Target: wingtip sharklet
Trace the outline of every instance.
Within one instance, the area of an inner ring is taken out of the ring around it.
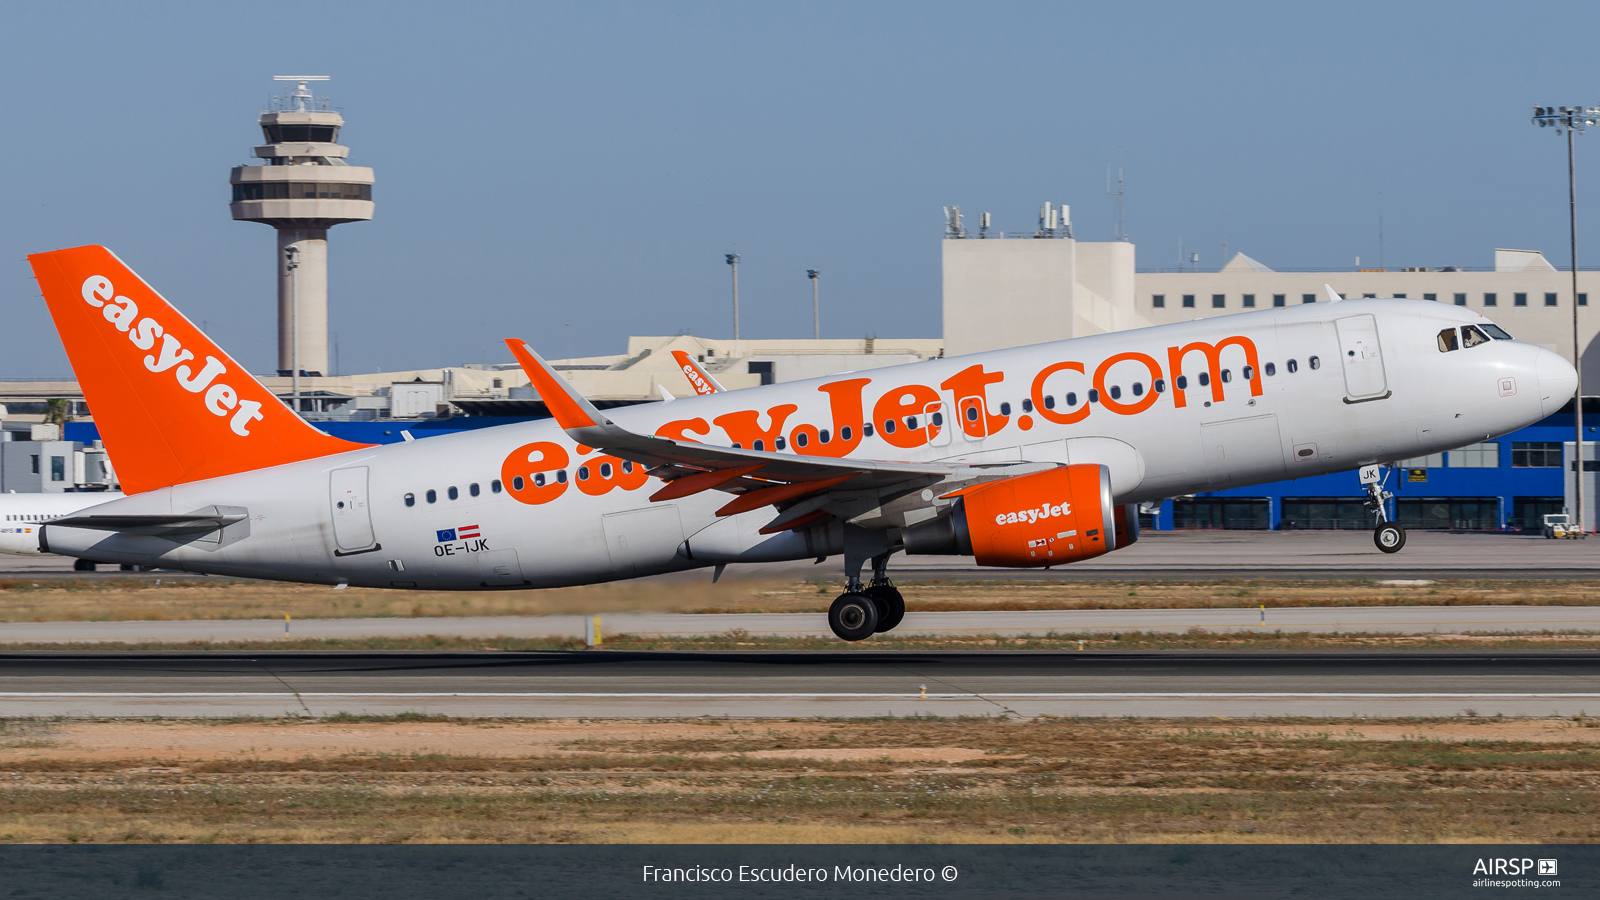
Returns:
[[[508,338],[505,342],[554,418],[562,428],[570,434],[584,429],[599,428],[612,425],[611,421],[578,392],[535,351],[520,339]]]

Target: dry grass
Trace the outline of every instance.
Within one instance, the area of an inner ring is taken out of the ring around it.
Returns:
[[[0,622],[214,619],[399,617],[580,614],[635,610],[694,612],[822,612],[843,587],[837,580],[726,579],[716,586],[699,574],[571,588],[510,592],[434,592],[350,588],[339,592],[327,587],[216,579],[170,578],[53,579],[0,581]],[[900,582],[911,611],[1066,609],[1148,609],[1427,605],[1600,605],[1600,580],[1444,580],[1422,586],[1393,586],[1367,580],[1250,579],[1189,581],[987,581],[933,580]]]
[[[1519,650],[1536,651],[1600,649],[1600,634],[1586,632],[1433,634],[1258,632],[1215,633],[1197,627],[1184,633],[1139,632],[1051,633],[1019,637],[978,635],[954,637],[883,634],[852,644],[829,637],[772,637],[733,632],[717,635],[676,637],[643,637],[627,634],[606,635],[597,652],[687,652],[726,651],[751,653],[816,651],[833,653],[864,652],[1034,651],[1113,652],[1190,650],[1220,652],[1267,651],[1382,651]],[[469,638],[429,635],[413,637],[377,637],[353,639],[297,639],[244,641],[44,643],[6,642],[5,652],[64,651],[99,653],[131,651],[236,652],[283,651],[411,651],[453,652],[470,651],[542,652],[586,649],[579,638]]]
[[[1600,785],[1600,731],[1592,720],[1262,721],[903,719],[898,720],[669,722],[454,720],[413,716],[388,720],[13,722],[0,729],[0,840],[67,842],[1093,842],[1588,842],[1600,840],[1595,788]]]

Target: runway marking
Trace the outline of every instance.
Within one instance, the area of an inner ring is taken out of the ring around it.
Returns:
[[[290,698],[507,698],[534,699],[784,699],[831,698],[870,699],[920,699],[918,692],[894,693],[821,692],[721,693],[611,692],[236,692],[0,692],[0,700],[37,698],[164,699],[247,697]],[[1234,699],[1243,698],[1298,699],[1358,698],[1363,699],[1472,699],[1495,698],[1528,699],[1600,699],[1600,693],[1519,692],[1449,693],[1280,692],[1097,692],[1075,693],[1043,692],[929,693],[925,699]]]

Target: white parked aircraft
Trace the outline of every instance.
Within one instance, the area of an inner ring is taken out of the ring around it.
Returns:
[[[119,492],[10,493],[0,494],[0,553],[24,555],[37,555],[41,553],[39,539],[42,524],[124,496]],[[81,559],[75,563],[75,569],[93,571],[94,561]]]
[[[1559,354],[1511,337],[1477,312],[1436,302],[1398,299],[1334,300],[735,391],[694,384],[698,395],[600,413],[520,340],[508,341],[554,418],[386,446],[359,445],[334,438],[302,421],[106,249],[92,246],[33,255],[31,263],[128,496],[43,526],[43,549],[82,558],[264,579],[398,588],[484,590],[585,584],[698,567],[843,555],[848,586],[829,611],[838,636],[855,641],[898,625],[905,606],[886,574],[892,553],[967,554],[986,567],[1046,567],[1094,557],[1137,540],[1137,502],[1379,464],[1461,446],[1532,424],[1560,408],[1575,392],[1576,372]],[[1374,533],[1381,550],[1399,550],[1405,532],[1386,522]]]

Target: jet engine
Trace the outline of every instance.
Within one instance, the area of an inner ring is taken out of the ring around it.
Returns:
[[[959,492],[948,515],[908,527],[901,532],[907,554],[973,555],[978,565],[1015,568],[1055,566],[1101,555],[1137,539],[1137,511],[1113,506],[1109,469],[1101,464],[1070,465],[966,488]]]

